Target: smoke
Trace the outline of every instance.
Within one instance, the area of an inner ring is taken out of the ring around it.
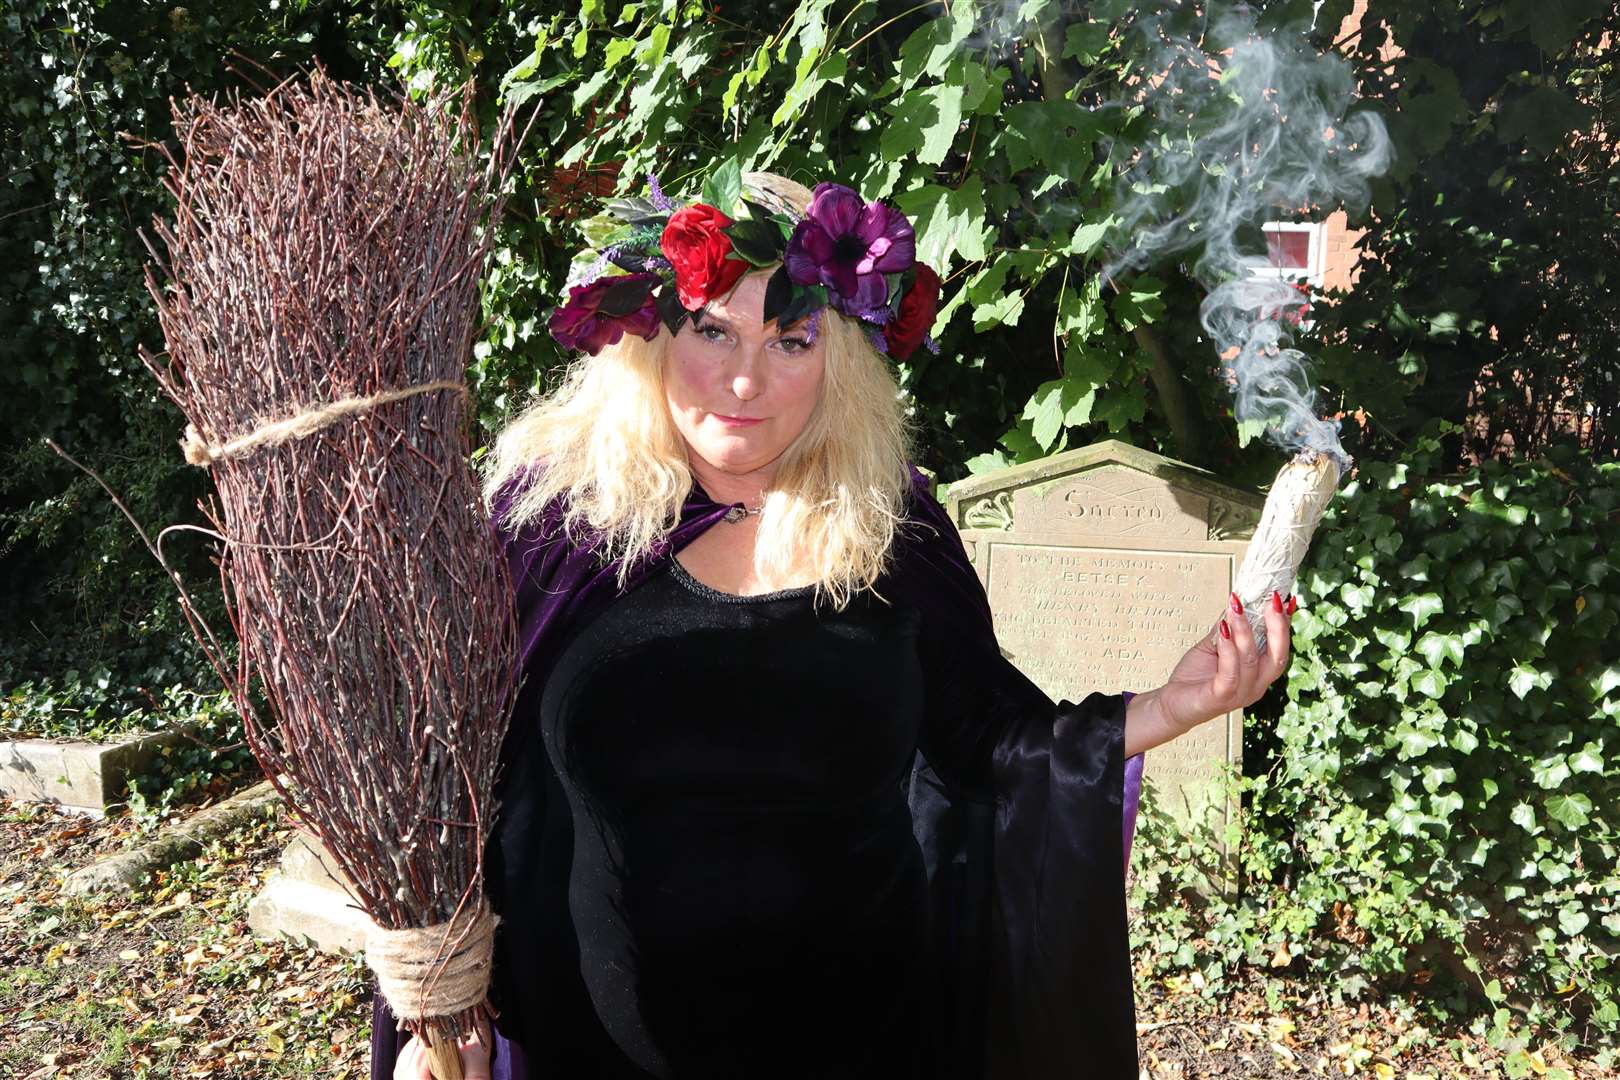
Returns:
[[[1129,162],[1118,183],[1115,236],[1130,244],[1103,268],[1105,280],[1196,249],[1190,273],[1208,291],[1200,309],[1201,321],[1228,370],[1239,424],[1265,424],[1268,436],[1288,453],[1310,448],[1329,453],[1346,465],[1337,422],[1318,417],[1307,357],[1293,346],[1291,324],[1298,322],[1307,300],[1292,284],[1264,274],[1271,266],[1258,226],[1262,222],[1365,206],[1370,179],[1384,171],[1390,159],[1390,141],[1381,119],[1370,111],[1352,111],[1356,87],[1349,64],[1338,55],[1318,53],[1302,28],[1260,31],[1246,8],[1209,15],[1198,39],[1172,30],[1173,18],[1185,22],[1192,6],[1171,2],[1152,16],[1138,16],[1129,32],[1142,35],[1142,54],[1149,57],[1140,99],[1112,106],[1151,113],[1150,138]]]

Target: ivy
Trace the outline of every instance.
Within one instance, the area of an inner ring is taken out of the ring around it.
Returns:
[[[1470,1013],[1488,1002],[1573,1044],[1612,1041],[1620,1027],[1620,769],[1615,766],[1620,595],[1580,560],[1535,561],[1532,553],[1552,542],[1605,535],[1620,508],[1620,462],[1598,462],[1569,448],[1520,464],[1486,463],[1455,475],[1440,470],[1460,432],[1438,423],[1400,459],[1365,462],[1325,516],[1301,575],[1292,664],[1272,721],[1251,726],[1247,741],[1266,745],[1269,759],[1233,789],[1245,812],[1228,839],[1156,818],[1136,856],[1140,935],[1160,944],[1150,955],[1165,970],[1195,967],[1215,982],[1236,963],[1261,967],[1280,937],[1293,943],[1292,961],[1335,973],[1335,992],[1351,998],[1383,988],[1416,990],[1435,1012]],[[1474,557],[1435,559],[1427,555],[1436,540],[1470,524]],[[1486,597],[1508,590],[1526,599],[1503,618],[1482,617]],[[1610,569],[1620,569],[1620,553],[1576,543]],[[1221,841],[1234,850],[1235,878],[1218,858]],[[1523,522],[1554,522],[1560,532],[1545,533]]]

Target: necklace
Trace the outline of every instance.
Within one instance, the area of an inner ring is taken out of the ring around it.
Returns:
[[[742,521],[750,515],[757,515],[762,512],[763,506],[749,508],[739,504],[729,508],[723,518],[726,523],[736,523]]]

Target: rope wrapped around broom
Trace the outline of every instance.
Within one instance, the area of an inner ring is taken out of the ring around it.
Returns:
[[[481,888],[494,774],[515,687],[517,648],[511,584],[469,461],[465,377],[478,309],[478,286],[516,150],[512,109],[501,117],[486,167],[477,168],[471,85],[418,104],[402,98],[387,104],[333,81],[318,67],[307,80],[287,80],[256,99],[219,105],[195,96],[172,106],[183,161],[161,146],[176,218],[153,223],[165,250],[146,244],[168,280],[146,272],[167,345],[166,358],[140,357],[187,419],[186,460],[210,469],[219,497],[204,510],[224,542],[221,574],[240,657],[227,659],[211,632],[197,635],[242,712],[249,746],[298,818],[330,852],[372,923],[367,956],[400,1023],[428,1043],[436,1076],[460,1077],[456,1041],[488,1026],[487,992],[495,922]],[[262,689],[269,716],[254,711],[253,690]]]

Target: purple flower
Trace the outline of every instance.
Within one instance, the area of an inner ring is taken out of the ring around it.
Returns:
[[[658,210],[665,212],[673,212],[678,206],[664,194],[656,173],[648,173],[647,181],[652,203]]]
[[[553,337],[567,349],[580,349],[594,356],[606,346],[618,343],[626,332],[637,334],[647,340],[655,339],[661,320],[652,293],[661,280],[656,274],[639,273],[608,276],[570,288],[567,302],[553,311],[549,319],[549,329]]]
[[[805,218],[795,228],[783,258],[792,281],[802,285],[826,285],[832,305],[844,314],[859,317],[872,310],[888,306],[888,283],[884,275],[908,270],[915,262],[915,238],[913,228],[904,215],[880,202],[865,203],[856,191],[844,185],[824,183],[817,186]]]

